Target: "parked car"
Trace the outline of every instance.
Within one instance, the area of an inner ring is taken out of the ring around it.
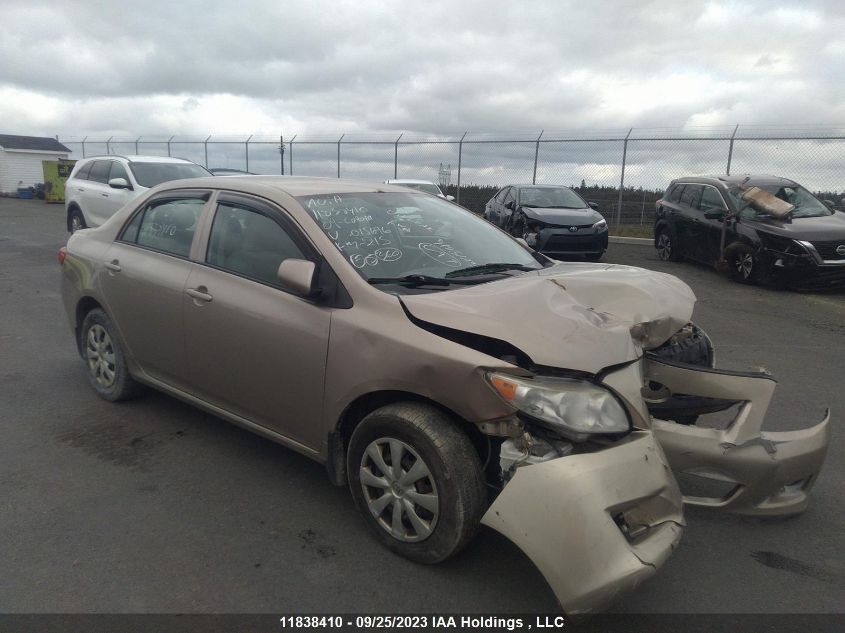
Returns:
[[[186,159],[156,156],[130,156],[108,155],[91,157],[77,161],[65,185],[65,200],[68,231],[72,233],[82,228],[99,226],[124,205],[161,183],[173,180],[208,176],[209,172],[204,168]]]
[[[425,180],[403,179],[390,179],[383,181],[387,184],[393,184],[411,188],[443,198],[450,201],[454,201],[455,200],[454,196],[444,194],[439,185],[433,182]]]
[[[586,202],[578,193],[567,187],[546,185],[510,185],[503,187],[485,206],[484,217],[516,237],[525,239],[528,245],[542,253],[556,259],[584,258],[590,261],[598,261],[608,248],[608,227],[595,202]]]
[[[723,263],[734,280],[745,283],[772,280],[798,287],[811,288],[845,287],[845,213],[830,208],[795,181],[780,177],[743,175],[739,176],[680,178],[672,181],[661,200],[657,200],[654,244],[660,259],[674,261],[687,258],[711,265]]]
[[[775,383],[768,374],[714,370],[709,340],[689,322],[696,299],[688,286],[673,276],[625,266],[554,262],[459,206],[403,187],[300,177],[236,176],[183,180],[156,187],[94,229],[73,234],[60,252],[63,300],[91,387],[104,399],[116,402],[137,394],[142,384],[154,387],[324,463],[334,484],[347,484],[365,522],[388,549],[417,562],[436,563],[458,553],[483,523],[501,532],[523,550],[545,576],[566,612],[572,615],[596,611],[655,572],[678,544],[683,525],[682,496],[670,468],[734,485],[725,498],[687,497],[687,503],[750,515],[792,514],[803,510],[822,463],[829,438],[829,415],[814,427],[782,433],[760,433]],[[652,417],[648,403],[664,403],[671,394],[742,402],[741,412],[727,429],[703,429]],[[703,340],[704,364],[686,354]]]

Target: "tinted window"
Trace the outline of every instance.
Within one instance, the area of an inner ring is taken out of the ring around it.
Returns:
[[[108,183],[108,177],[112,161],[108,160],[98,160],[94,162],[88,177],[89,180],[104,183]]]
[[[80,179],[88,179],[92,165],[93,165],[94,161],[89,161],[82,166],[74,177]]]
[[[718,190],[714,187],[710,186],[705,186],[700,201],[699,206],[702,211],[717,210],[726,210],[726,206],[722,197]]]
[[[571,189],[564,187],[533,187],[520,189],[519,198],[520,205],[536,208],[584,208],[588,206],[583,199]]]
[[[272,285],[278,285],[277,272],[282,261],[289,258],[302,259],[306,258],[290,236],[276,221],[258,212],[242,207],[226,204],[220,204],[214,217],[206,261],[212,265]]]
[[[212,174],[200,166],[192,163],[164,163],[142,162],[130,162],[130,167],[138,184],[144,187],[153,187],[164,182],[175,180],[211,176]]]
[[[109,180],[116,178],[123,178],[129,183],[130,181],[126,170],[122,164],[113,160],[109,176]]]
[[[672,202],[679,202],[682,193],[684,188],[683,183],[678,185],[674,185],[666,197],[667,201]]]
[[[153,201],[137,214],[126,228],[122,236],[122,240],[181,257],[188,257],[196,226],[197,219],[206,201],[202,197]]]
[[[680,204],[686,205],[693,208],[697,208],[699,200],[700,199],[703,187],[702,185],[695,185],[687,184],[685,187],[680,199]]]

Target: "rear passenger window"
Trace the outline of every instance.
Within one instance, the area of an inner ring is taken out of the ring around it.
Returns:
[[[667,201],[676,203],[679,202],[682,192],[685,186],[681,184],[673,186],[667,196]]]
[[[112,161],[108,160],[98,160],[93,163],[88,179],[92,181],[103,183],[107,183],[110,169]]]
[[[277,271],[282,261],[289,258],[306,259],[287,231],[271,218],[256,211],[226,203],[219,205],[213,222],[206,261],[211,265],[268,284],[278,286]]]
[[[685,187],[680,199],[680,204],[682,204],[697,209],[699,200],[700,199],[703,187],[702,185],[695,185],[687,184]]]
[[[205,202],[204,198],[186,198],[153,201],[134,217],[124,230],[121,240],[169,254],[187,258],[189,254],[198,219]]]

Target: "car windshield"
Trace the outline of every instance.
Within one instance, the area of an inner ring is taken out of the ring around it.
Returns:
[[[355,269],[374,284],[389,279],[414,278],[414,284],[423,285],[419,279],[448,281],[440,286],[455,286],[473,275],[478,282],[491,280],[488,274],[511,270],[538,269],[543,267],[541,256],[536,257],[515,240],[479,217],[442,199],[416,193],[344,193],[298,197],[300,202]]]
[[[441,191],[438,186],[431,183],[396,183],[402,186],[409,187],[417,190],[436,195],[441,195]]]
[[[833,213],[810,192],[800,185],[789,186],[774,184],[757,184],[749,182],[747,187],[756,186],[793,205],[795,209],[789,215],[793,218],[803,218],[827,216]],[[732,187],[728,190],[738,209],[747,206],[747,202],[741,199],[742,191]],[[761,219],[771,218],[771,215],[762,210],[754,209],[754,217]],[[744,211],[742,215],[748,215]]]
[[[570,189],[565,187],[533,187],[521,189],[519,196],[519,204],[523,206],[538,208],[584,208],[588,206],[584,201],[577,193]]]
[[[153,187],[164,182],[175,180],[203,177],[211,175],[207,170],[200,166],[192,163],[174,163],[164,162],[160,163],[150,162],[130,162],[129,166],[138,184],[144,187]]]

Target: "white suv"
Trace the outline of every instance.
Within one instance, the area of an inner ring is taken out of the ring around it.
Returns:
[[[82,228],[99,226],[129,201],[141,195],[150,188],[167,181],[207,176],[212,175],[204,168],[186,159],[156,156],[127,156],[110,155],[85,158],[77,162],[65,185],[65,195],[68,231],[72,233]]]

